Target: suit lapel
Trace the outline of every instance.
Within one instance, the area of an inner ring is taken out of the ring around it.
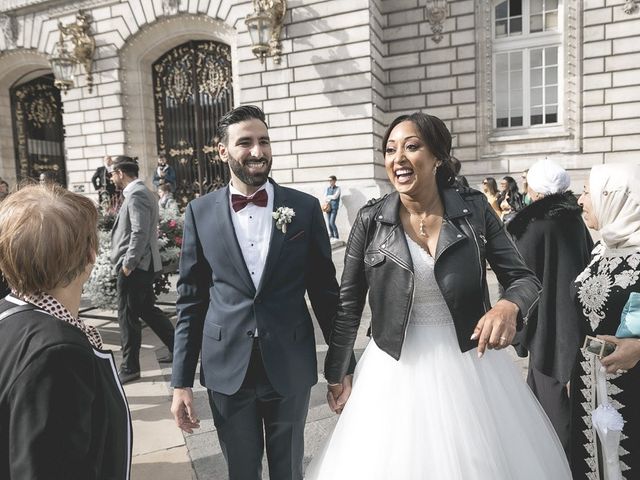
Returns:
[[[228,186],[223,189],[220,195],[217,196],[215,216],[220,237],[219,240],[224,246],[231,264],[235,267],[246,286],[252,294],[255,292],[255,287],[251,278],[239,245],[231,217],[229,202],[229,191]]]
[[[274,220],[270,241],[269,248],[262,276],[257,292],[259,294],[264,286],[276,265],[285,241],[286,234],[285,234],[275,226],[275,222]],[[279,207],[291,207],[291,205],[287,205],[287,199],[285,190],[279,186],[276,182],[270,180],[274,189],[274,198],[273,209],[274,213]],[[295,222],[295,216],[293,221]]]

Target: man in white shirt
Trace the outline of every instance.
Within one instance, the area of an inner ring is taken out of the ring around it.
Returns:
[[[316,349],[313,326],[305,299],[307,292],[325,339],[329,337],[337,307],[338,289],[329,241],[319,203],[315,197],[278,185],[268,177],[272,163],[271,146],[264,114],[258,107],[240,106],[224,116],[219,125],[219,155],[230,167],[231,185],[194,200],[187,206],[178,287],[178,314],[172,383],[174,390],[172,412],[178,426],[189,433],[199,426],[191,391],[200,350],[201,354],[200,382],[207,388],[215,425],[232,480],[257,480],[262,478],[262,459],[266,441],[270,478],[302,480],[303,436],[311,386],[317,382]]]

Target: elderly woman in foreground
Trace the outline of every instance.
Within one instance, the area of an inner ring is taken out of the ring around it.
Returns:
[[[99,332],[78,318],[82,287],[92,270],[97,248],[97,210],[91,201],[53,184],[28,186],[11,195],[0,205],[0,266],[13,292],[0,301],[0,479],[62,480],[129,479],[131,436],[129,411],[111,353],[104,350]]]

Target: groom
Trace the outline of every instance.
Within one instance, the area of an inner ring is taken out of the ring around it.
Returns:
[[[327,234],[318,200],[310,195],[278,185],[268,178],[272,163],[271,147],[264,112],[255,106],[240,106],[223,117],[218,126],[220,158],[230,166],[231,182],[229,186],[194,200],[187,206],[178,287],[178,320],[176,328],[172,384],[174,391],[171,409],[178,427],[188,432],[200,425],[193,407],[192,387],[200,350],[201,354],[200,383],[207,387],[214,421],[231,480],[260,480],[265,439],[271,480],[302,479],[303,436],[311,386],[317,382],[316,349],[313,325],[304,299],[307,292],[324,337],[328,339],[337,307],[338,287]]]

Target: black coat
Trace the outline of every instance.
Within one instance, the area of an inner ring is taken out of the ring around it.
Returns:
[[[94,349],[80,329],[39,310],[28,310],[0,319],[0,478],[10,480],[125,480],[130,478],[131,448],[131,424],[126,399],[117,377],[117,372],[111,352]],[[16,306],[15,300],[10,296],[0,302],[0,313]]]
[[[412,260],[400,218],[400,200],[398,192],[394,192],[362,208],[358,214],[348,240],[341,286],[338,313],[325,363],[325,376],[330,383],[340,382],[347,371],[367,292],[372,313],[371,334],[377,345],[394,359],[399,360],[413,300],[414,276]],[[490,263],[505,291],[503,298],[517,304],[520,310],[520,321],[526,321],[538,298],[540,286],[532,272],[527,268],[483,194],[473,189],[458,187],[441,189],[440,195],[444,206],[444,215],[435,254],[435,277],[453,319],[461,351],[469,351],[478,345],[470,338],[478,321],[490,307],[486,279],[485,260]]]
[[[105,166],[102,166],[97,168],[91,180],[95,190],[99,191],[104,189],[109,195],[114,195],[116,192],[116,187],[111,178],[110,174]]]
[[[507,226],[528,266],[535,272],[543,287],[537,312],[519,337],[522,349],[518,350],[522,356],[526,350],[530,351],[530,359],[537,370],[564,383],[568,382],[583,337],[577,310],[570,294],[570,285],[589,263],[593,242],[581,216],[582,210],[571,191],[560,194],[549,195],[522,209]]]

